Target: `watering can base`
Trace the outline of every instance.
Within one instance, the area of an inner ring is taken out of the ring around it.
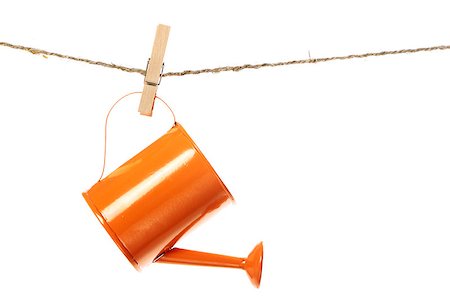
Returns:
[[[137,271],[141,271],[141,269],[137,261],[136,261],[128,250],[123,243],[116,234],[113,229],[109,226],[107,222],[99,211],[97,207],[95,205],[91,200],[89,196],[89,194],[84,192],[82,194],[85,200],[100,222],[115,243],[122,252]]]

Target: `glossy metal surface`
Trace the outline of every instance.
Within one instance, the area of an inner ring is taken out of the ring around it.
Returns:
[[[233,266],[243,268],[246,260],[218,255],[186,250],[171,249],[179,238],[206,215],[215,210],[232,198],[232,196],[201,152],[180,124],[176,123],[167,133],[92,187],[89,191],[82,193],[85,199],[111,237],[136,269],[155,261],[188,264],[209,265],[230,267],[230,260]],[[262,244],[259,249],[257,262],[251,264],[255,270],[261,269],[262,257]],[[259,286],[261,270],[250,277],[255,285]]]

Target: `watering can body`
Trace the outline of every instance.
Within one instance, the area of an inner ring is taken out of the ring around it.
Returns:
[[[83,195],[86,200],[112,238],[128,259],[137,269],[152,262],[159,256],[171,248],[184,233],[206,215],[219,207],[227,201],[233,198],[212,167],[180,124],[176,124],[173,128],[160,138],[95,185]]]

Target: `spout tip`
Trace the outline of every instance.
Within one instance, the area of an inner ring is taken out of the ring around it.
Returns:
[[[244,268],[248,275],[253,285],[257,288],[259,288],[262,274],[263,254],[263,244],[261,241],[251,252],[247,258],[245,262]]]

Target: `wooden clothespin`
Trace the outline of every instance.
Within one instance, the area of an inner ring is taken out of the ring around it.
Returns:
[[[170,26],[159,24],[157,28],[154,42],[151,57],[148,62],[144,82],[144,87],[139,107],[139,111],[141,115],[151,116],[158,86],[160,81],[161,74],[166,47],[170,30]]]

